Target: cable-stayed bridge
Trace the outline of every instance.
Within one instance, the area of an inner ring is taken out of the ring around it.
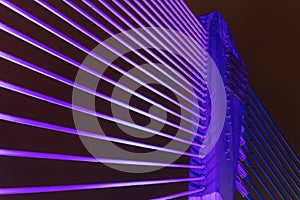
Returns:
[[[216,12],[196,18],[183,1],[91,1],[73,2],[37,1],[30,3],[19,1],[1,1],[1,77],[0,81],[1,95],[1,138],[0,151],[2,171],[0,182],[0,199],[188,199],[192,200],[217,199],[299,199],[299,158],[288,143],[248,83],[247,69],[236,49],[227,24],[220,13]]]

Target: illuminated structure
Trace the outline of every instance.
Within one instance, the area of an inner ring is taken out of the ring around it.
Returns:
[[[38,1],[31,5],[20,2],[1,1],[6,18],[0,25],[3,47],[0,56],[5,64],[0,83],[3,105],[9,105],[1,110],[0,119],[9,128],[4,128],[0,154],[9,177],[2,176],[0,194],[22,199],[24,194],[35,195],[40,199],[52,198],[44,195],[69,191],[100,189],[90,198],[117,199],[121,198],[136,199],[171,199],[188,197],[192,200],[199,199],[234,199],[235,188],[247,199],[299,199],[299,160],[264,109],[247,82],[247,71],[233,44],[227,24],[217,12],[196,19],[182,1],[119,1],[110,2],[102,1],[95,3],[88,1],[77,3],[67,1],[63,3]],[[150,194],[133,190],[109,193],[106,189],[131,188],[143,186],[167,185],[185,183],[179,191],[176,187],[155,190]],[[92,162],[100,168],[73,173],[65,168],[59,173],[56,169],[62,162],[71,163],[70,167]],[[25,173],[15,178],[10,158],[16,156]],[[47,162],[46,173],[25,166],[30,162]],[[80,196],[74,194],[63,199],[86,198],[87,194]],[[91,122],[97,122],[100,126],[95,128]],[[41,180],[37,174],[41,174],[47,178]],[[71,180],[65,182],[64,175]],[[11,138],[21,138],[19,142]],[[220,87],[219,76],[223,82]],[[30,161],[23,158],[35,158]]]
[[[200,17],[199,19],[208,31],[208,51],[218,67],[223,79],[226,90],[226,95],[227,107],[225,124],[221,135],[217,143],[208,155],[204,158],[191,158],[191,164],[203,163],[206,167],[203,171],[191,169],[191,177],[202,173],[206,178],[200,181],[190,183],[190,189],[192,190],[198,187],[202,186],[206,189],[200,192],[195,196],[201,196],[205,199],[232,199],[234,195],[235,182],[236,176],[236,169],[238,161],[238,155],[240,140],[239,141],[242,123],[243,107],[246,95],[247,79],[247,73],[245,67],[240,58],[233,43],[228,26],[225,21],[219,13],[215,12],[205,16]],[[208,119],[211,113],[208,112]]]

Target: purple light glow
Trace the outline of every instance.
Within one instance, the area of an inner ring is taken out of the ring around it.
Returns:
[[[174,14],[172,14],[173,13],[169,12],[171,18],[174,18],[176,23],[184,30],[184,29],[189,30],[185,32],[189,33],[187,32],[189,31],[194,37],[197,41],[205,47],[207,44],[206,38],[207,40],[208,38],[203,35],[203,31],[200,31],[200,34],[196,33],[196,30],[194,33],[192,29],[193,27],[193,25],[188,26],[186,22],[190,22],[184,16],[183,18],[183,14],[181,10],[174,7],[171,5],[175,5],[175,2],[171,2],[165,1],[165,2],[168,6],[168,7],[163,4],[162,2],[158,1],[162,6],[165,10],[167,13],[170,9]],[[178,19],[173,15],[175,14],[178,17]],[[179,21],[177,21],[181,18],[183,20]],[[183,26],[181,22],[185,23],[184,24]],[[173,20],[169,21],[172,22],[173,22]],[[180,16],[179,14],[180,12]],[[168,8],[169,6],[169,9]]]
[[[204,84],[200,81],[204,79],[203,78],[193,71],[189,66],[184,63],[181,58],[174,54],[173,56],[178,60],[193,74],[198,78],[196,79],[191,76],[189,76],[192,80],[200,86],[202,90],[206,91],[207,89],[202,85]],[[143,27],[148,27],[144,25],[143,25],[130,11],[119,2],[115,1],[114,3],[119,6],[122,10],[140,26]],[[121,18],[124,23],[133,29],[134,29],[134,26],[124,17],[123,17],[109,5],[105,3],[101,2],[104,5],[108,8],[112,10],[114,14]],[[126,3],[132,7],[135,11],[137,13],[147,22],[150,27],[157,27],[146,18],[131,2],[127,1],[125,1]],[[166,36],[166,32],[162,35],[160,31],[155,30],[167,43],[167,44],[171,46],[178,51],[178,48],[174,46],[174,44],[167,39]],[[170,59],[168,55],[167,55],[163,52],[161,52],[164,56],[170,60],[173,64],[185,74],[188,74],[178,63],[173,61],[173,59]],[[151,32],[146,30],[149,35],[156,41],[160,41],[160,44],[165,47],[164,48],[168,49],[168,47]],[[189,55],[190,60],[194,59],[199,57],[199,55],[192,56],[186,52],[184,48],[180,45],[180,50],[182,50],[188,55]],[[182,75],[172,68],[170,68],[171,71],[179,77],[182,78]],[[199,92],[202,96],[206,96],[204,93],[196,88],[194,89]],[[151,45],[155,45],[151,40],[144,37],[147,42],[153,44]],[[149,15],[154,21],[157,21],[153,16]],[[139,33],[139,35],[144,35],[137,30],[135,31]],[[206,64],[201,63],[201,67],[202,66]],[[147,13],[149,11],[145,10],[143,10]],[[199,64],[195,64],[193,65],[199,66]],[[204,72],[200,72],[205,76],[207,75],[202,73]],[[162,27],[160,24],[158,27]],[[199,62],[202,62],[201,58]],[[205,71],[204,67],[202,70]],[[135,2],[138,3],[140,2]]]
[[[267,168],[270,168],[270,171],[273,177],[274,177],[278,184],[274,183],[276,187],[277,186],[281,186],[283,190],[287,193],[290,199],[292,199],[291,195],[283,183],[282,178],[284,181],[289,187],[293,193],[297,196],[297,191],[292,189],[294,188],[291,185],[289,180],[287,180],[286,175],[287,174],[291,176],[292,177],[288,170],[286,169],[285,169],[286,173],[284,174],[280,168],[285,168],[285,164],[286,163],[290,165],[285,158],[281,153],[282,152],[275,152],[273,148],[269,142],[266,139],[263,134],[260,130],[258,126],[260,126],[264,132],[268,132],[267,131],[263,126],[263,125],[259,120],[258,116],[256,116],[256,114],[248,104],[248,110],[249,108],[250,112],[256,121],[256,123],[250,116],[249,114],[248,119],[248,121],[254,126],[254,130],[256,130],[261,139],[258,138],[255,134],[253,130],[251,128],[249,131],[254,138],[254,141],[258,143],[263,152],[265,152],[265,155],[262,155],[260,151],[256,145],[250,138],[249,136],[245,138],[250,139],[250,143],[261,159],[265,164]],[[280,163],[281,167],[278,164],[277,165],[269,152],[270,151],[273,155],[277,155],[278,161]],[[286,162],[285,163],[282,162],[279,156],[281,155],[282,157]],[[247,127],[249,126],[245,120],[244,123]],[[298,183],[297,185],[294,181],[295,186],[299,188]],[[247,131],[246,131],[242,134],[247,135]],[[278,192],[281,192],[282,190],[278,188]],[[265,157],[267,157],[269,161],[270,162],[267,161]],[[269,151],[265,147],[266,145],[269,150]],[[281,179],[279,178],[281,175]],[[271,164],[268,163],[271,162]],[[263,141],[264,143],[261,142]],[[245,144],[244,147],[246,146]],[[299,182],[299,177],[298,180]]]
[[[158,1],[159,4],[164,8],[166,12],[170,10],[174,12],[169,12],[170,16],[171,14],[171,18],[174,18],[175,21],[182,30],[185,30],[186,34],[191,33],[193,36],[195,40],[203,42],[205,44],[204,47],[207,46],[208,41],[203,41],[203,38],[202,38],[192,30],[191,26],[187,25],[186,18],[185,19],[182,15],[182,12],[180,16],[180,10],[172,6],[171,2],[165,1],[164,2]],[[178,19],[182,19],[181,20],[179,23]],[[164,4],[165,2],[167,5],[166,7]],[[175,14],[177,17],[177,18],[173,15]],[[181,24],[183,23],[184,25]],[[168,8],[169,6],[169,10]]]
[[[180,1],[175,1],[182,9],[183,11],[190,20],[192,23],[193,21],[194,27],[196,27],[200,33],[205,33],[205,35],[200,34],[206,39],[208,39],[208,33],[203,26],[197,19],[195,16],[187,6],[184,1],[180,0],[182,1],[178,0]]]
[[[174,23],[173,22],[174,20],[178,21],[177,20],[176,18],[172,19],[168,17],[168,16],[170,12],[167,13],[163,11],[163,9],[156,3],[158,2],[152,1],[152,2],[156,7],[155,9],[149,2],[145,2],[145,3],[149,8],[151,10],[155,13],[157,17],[160,16],[162,16],[156,11],[158,10],[162,13],[173,26],[176,27]],[[207,55],[207,52],[203,51],[203,48],[196,42],[192,42],[194,43],[188,43],[190,44],[192,48],[196,49],[200,49],[201,50],[201,54]],[[168,28],[172,28],[168,22],[164,19],[159,18],[163,21],[163,22]],[[204,47],[207,45],[201,40],[197,40],[197,38],[194,38]],[[182,43],[184,44],[186,42],[182,41],[182,37],[177,39],[183,42]],[[187,35],[191,35],[187,32],[186,33]],[[178,28],[177,26],[177,30],[181,30]],[[161,5],[165,6],[164,4]],[[140,2],[139,5],[141,5]],[[180,27],[182,27],[181,24]],[[181,29],[184,30],[184,28]]]
[[[109,136],[101,135],[97,133],[90,132],[71,128],[52,124],[47,123],[29,119],[19,117],[6,114],[0,113],[0,119],[3,120],[10,122],[26,125],[45,129],[61,132],[74,135],[78,135],[86,137],[88,137],[105,141],[109,141],[127,145],[139,147],[149,149],[161,151],[171,153],[188,156],[193,157],[199,157],[199,155],[197,154],[193,154],[172,149],[163,148],[158,146],[151,145],[127,140],[113,137]]]
[[[199,48],[194,51],[191,51],[190,46],[186,49],[181,46],[180,45],[180,50],[182,50],[189,56],[189,60],[190,60],[194,61],[193,66],[199,66],[199,61],[202,67],[204,64],[202,59],[205,59],[205,54],[203,58],[203,52],[199,52]],[[124,6],[119,2],[116,1],[115,4],[119,7],[131,18],[141,27],[149,27],[147,26],[146,26],[136,17]],[[127,1],[125,1],[138,15],[142,17],[145,22],[147,22],[150,27],[157,27],[157,26],[153,25],[149,19],[135,6],[131,2]],[[142,5],[140,5],[140,2],[136,2],[149,17],[150,18],[158,25],[158,27],[162,27],[155,17],[146,9],[143,9]],[[176,40],[174,44],[168,40],[165,36],[169,34],[163,35],[165,34],[157,33],[162,36],[166,42],[167,40],[167,44],[171,46],[175,49],[179,49],[178,48],[173,46],[176,44]],[[157,41],[158,38],[150,32],[148,34]],[[196,76],[199,80],[196,81],[203,80],[203,77],[199,76]],[[120,16],[120,13],[118,13],[114,9],[113,13]],[[122,20],[124,20],[128,22],[129,25],[131,23],[127,21],[125,17],[122,17]],[[194,55],[189,54],[186,50],[188,50],[194,54]],[[201,72],[203,76],[206,77],[206,73],[204,75],[202,71],[199,71],[200,74]],[[175,55],[174,55],[178,60],[182,60]],[[111,9],[113,9],[110,5],[106,5]],[[197,61],[194,59],[198,59],[198,57],[202,58]],[[190,70],[192,69],[188,66],[185,66]],[[149,39],[148,43],[152,43],[151,39],[150,41]],[[131,28],[135,28],[131,24]],[[205,71],[205,67],[201,70]],[[184,69],[182,73],[186,73]],[[196,70],[199,68],[195,68]],[[164,42],[159,41],[162,43]],[[199,54],[195,53],[198,52]],[[202,83],[198,84],[201,85]],[[201,46],[200,49],[201,51]]]
[[[167,85],[165,82],[160,79],[159,79],[149,72],[140,67],[139,65],[132,60],[125,56],[105,43],[99,38],[92,34],[72,20],[45,2],[43,1],[35,1],[39,4],[62,19],[80,31],[84,33],[94,40],[100,43],[108,49],[134,66],[149,76],[165,85]],[[168,74],[160,68],[154,65],[154,63],[149,60],[149,59],[139,52],[138,51],[134,51],[135,49],[125,41],[120,38],[118,38],[120,42],[121,43],[132,50],[134,53],[138,55],[148,63],[150,64],[156,69],[161,72],[165,75],[168,76]],[[86,13],[74,4],[69,2],[65,2],[81,14],[83,15],[87,15],[87,13]],[[145,50],[153,56],[161,61],[164,65],[168,65],[166,63],[158,57],[151,51],[150,52],[148,48],[144,48]],[[179,85],[186,90],[189,90],[185,86],[175,79],[170,79],[173,81],[177,84]],[[93,8],[93,4],[91,4],[85,1],[86,4]],[[161,53],[165,54],[170,61],[172,61],[173,60],[162,51]],[[175,72],[179,73],[171,67],[167,67],[174,72]],[[200,95],[201,93],[204,97],[205,95],[202,91],[199,90]],[[117,24],[113,21],[109,20],[112,24]],[[199,98],[198,100],[202,101],[203,103],[203,99]],[[102,3],[106,5],[105,1],[100,3]],[[101,14],[103,18],[104,17],[102,12]],[[123,18],[122,18],[123,21],[127,19]],[[133,40],[137,41],[134,37]],[[107,30],[107,28],[106,28],[102,30]],[[109,34],[111,34],[111,31],[109,31]],[[174,56],[178,56],[175,53]],[[199,89],[195,88],[195,91]],[[182,74],[180,78],[182,79]],[[76,10],[79,9],[81,10]],[[145,40],[147,39],[146,37]]]
[[[0,87],[19,93],[35,98],[41,100],[60,106],[67,108],[72,110],[72,109],[83,113],[101,118],[106,120],[124,125],[130,127],[144,131],[164,137],[181,142],[187,144],[200,147],[202,148],[204,146],[184,139],[172,136],[165,133],[150,129],[139,125],[133,124],[123,120],[119,119],[97,112],[87,109],[83,107],[72,104],[52,97],[24,88],[15,85],[2,81],[0,81]]]
[[[40,152],[22,151],[18,150],[0,149],[0,156],[17,157],[28,158],[43,159],[56,160],[69,161],[84,162],[88,162],[97,163],[97,162],[114,164],[129,165],[150,166],[165,166],[173,168],[185,168],[189,169],[191,168],[198,169],[202,169],[205,167],[202,165],[196,166],[180,164],[172,164],[156,162],[139,161],[131,160],[107,159],[109,158],[97,158],[84,156],[70,155],[62,154],[46,153]]]
[[[136,92],[123,85],[118,83],[107,77],[83,65],[59,52],[56,51],[25,35],[0,22],[0,29],[24,41],[60,59],[66,62],[95,76],[129,93],[130,93],[135,96],[166,111],[188,122],[197,126],[200,124],[194,122],[194,121],[187,118],[160,104]]]
[[[298,157],[297,155],[292,148],[277,126],[274,122],[271,117],[262,104],[254,92],[252,88],[248,85],[247,87],[250,94],[248,94],[247,99],[248,97],[250,101],[253,102],[252,104],[255,108],[255,109],[259,114],[260,116],[264,116],[266,117],[262,117],[266,125],[267,123],[268,128],[272,133],[272,134],[275,138],[275,139],[280,145],[280,146],[286,154],[291,160],[293,164],[296,169],[299,167],[297,166],[299,165],[295,164],[300,162]],[[253,100],[251,101],[251,96],[249,95],[252,95],[256,102],[256,104]],[[274,129],[270,127],[271,124],[274,128]],[[284,145],[280,142],[283,141]],[[293,157],[294,157],[296,161],[294,161]],[[291,166],[292,165],[289,165],[289,169]],[[277,133],[277,134],[275,133],[276,131]],[[270,125],[269,123],[270,121]]]
[[[87,190],[96,189],[115,188],[137,186],[138,186],[165,184],[194,181],[201,180],[204,178],[202,177],[198,178],[193,178],[171,179],[161,180],[139,181],[128,182],[110,183],[88,184],[75,185],[55,186],[43,186],[33,187],[11,188],[0,188],[0,195],[4,195],[23,194],[41,193],[50,192],[59,192],[68,191]]]
[[[249,191],[245,184],[244,184],[243,180],[239,179],[241,178],[237,176],[235,181],[237,190],[241,193],[243,197],[245,197],[249,195]]]
[[[196,113],[192,110],[180,104],[176,101],[149,85],[128,73],[114,64],[96,54],[77,42],[73,40],[67,36],[53,28],[47,24],[33,16],[32,15],[13,4],[9,2],[4,1],[0,1],[0,3],[4,5],[22,16],[32,22],[45,29],[51,33],[72,45],[84,52],[92,56],[99,61],[106,64],[107,65],[124,75],[150,90],[156,93],[169,101],[195,115],[200,118],[204,118],[197,113]],[[188,99],[179,92],[178,91],[174,91],[174,92],[200,109],[205,109],[203,108],[199,108],[199,105],[192,101],[193,100]],[[64,2],[70,5],[72,5],[71,3],[72,2]],[[75,6],[74,10],[76,6],[77,5],[73,5],[73,6]]]
[[[249,106],[250,111],[258,123],[261,127],[263,131],[267,134],[267,138],[269,138],[271,139],[271,143],[276,144],[269,131],[267,130],[265,125],[267,125],[268,129],[272,131],[272,129],[269,124],[264,117],[253,100],[249,94],[247,97],[248,102],[250,102],[250,103],[254,109],[254,110]],[[296,172],[298,167],[296,163],[297,161],[299,164],[299,161],[296,156],[296,162],[289,156],[287,156],[291,158],[292,164],[289,162],[283,152],[279,149],[277,145],[275,147],[275,149],[283,159],[284,160],[278,160],[280,164],[283,168],[285,168],[285,171],[289,174],[289,170],[284,166],[286,166],[286,163],[288,163],[288,167],[291,171],[295,177],[299,177]],[[261,137],[269,149],[275,154],[275,153],[269,142],[268,143],[262,134]],[[259,115],[263,119],[264,123],[260,122],[258,116],[255,114],[255,110]],[[249,86],[248,87],[253,96],[255,97],[255,95]],[[281,143],[281,148],[284,149],[285,152],[286,150]],[[279,141],[278,138],[275,137],[278,143],[280,143],[280,139]],[[286,151],[287,155],[290,155],[290,153]],[[295,170],[294,170],[292,166],[296,167],[295,168]],[[298,183],[299,182],[299,178],[297,178]],[[299,187],[298,185],[298,189],[299,191]],[[265,148],[264,145],[263,148]],[[265,151],[267,151],[266,148]],[[292,177],[293,176],[289,175],[290,176]]]
[[[166,200],[173,199],[177,198],[182,197],[193,194],[204,191],[205,189],[203,186],[201,189],[189,191],[179,193],[170,195],[168,196],[161,197],[153,199],[150,200]]]
[[[156,45],[150,40],[138,31],[127,19],[123,17],[109,5],[105,2],[101,1],[99,2],[101,3],[110,10],[127,25],[133,30],[134,30],[141,36],[143,36],[143,39],[148,42],[151,46],[155,47]],[[167,66],[169,70],[170,70],[182,79],[183,79],[182,75],[175,70],[166,63],[161,59],[154,53],[143,45],[142,43],[135,38],[128,34],[127,35],[128,37],[137,44],[141,46],[146,51],[166,66]],[[84,1],[85,5],[86,4],[97,13],[122,32],[126,33],[125,32],[125,30],[103,12],[97,8],[94,4],[88,1]],[[134,49],[129,43],[118,37],[114,36],[121,43],[132,50],[134,53],[138,55],[148,63],[149,63],[155,68],[159,71],[163,73],[164,75],[168,76],[168,74],[160,68],[156,66],[154,66],[152,62],[146,57],[142,54],[137,51],[134,51]],[[69,2],[65,2],[70,6],[88,19],[93,18],[85,12],[84,11],[74,4]],[[162,51],[159,52],[162,54],[175,65],[178,66],[178,63],[174,62],[169,56]],[[185,89],[187,88],[175,79],[171,79],[173,81]],[[197,90],[200,94],[205,95],[202,91],[201,91],[196,88],[193,89]],[[103,26],[102,24],[97,23],[96,25],[100,28],[104,27]],[[204,84],[199,82],[198,80],[199,85],[200,86],[204,89],[202,85]],[[174,54],[170,51],[175,58],[179,57],[175,54]],[[154,39],[159,41],[159,39],[158,38],[154,36]],[[153,34],[146,30],[149,34],[153,36],[154,35]],[[107,32],[112,36],[111,31]],[[105,27],[104,31],[108,29],[106,28]],[[97,20],[93,20],[94,23]],[[168,44],[172,45],[172,42]],[[199,77],[200,80],[203,77]],[[202,101],[204,100],[200,99],[198,100]]]
[[[98,38],[79,25],[74,21],[70,19],[62,13],[57,10],[48,4],[43,1],[35,1],[38,3],[48,10],[56,15],[77,29],[82,32],[86,34],[93,39],[99,43],[100,43],[104,42],[99,39],[101,38]],[[141,68],[137,64],[127,58],[128,57],[123,56],[122,58],[126,60],[138,68]],[[104,43],[105,47],[106,45],[108,49],[109,47],[111,51],[116,52],[117,55],[122,56],[122,55],[115,50],[111,48],[108,44]],[[153,63],[137,51],[132,51],[134,52],[145,59],[148,62]],[[201,92],[202,96],[207,95],[205,94],[197,88],[194,89],[200,92]],[[85,13],[81,10],[77,11],[79,12],[83,15],[87,15],[87,13]],[[124,40],[120,39],[122,44],[125,44],[126,42]],[[189,132],[194,135],[196,134],[194,133],[193,133],[189,130],[186,129],[185,131]],[[74,4],[70,3],[70,6],[72,6],[72,9],[75,5]],[[171,67],[173,73],[174,71],[179,74],[177,71],[172,68]],[[183,89],[188,89],[180,83],[179,84],[185,88]],[[204,104],[204,100],[202,99],[197,99],[203,102]],[[205,120],[202,116],[198,115],[203,120]],[[94,5],[92,4],[87,4],[91,7]],[[160,71],[162,70],[157,67],[155,68]],[[179,82],[175,79],[174,79],[177,84]],[[202,127],[200,128],[205,128],[201,125],[200,124],[198,125]],[[126,20],[124,17],[123,21],[125,22]],[[107,30],[106,26],[103,30]],[[181,79],[184,79],[181,74]],[[146,49],[147,52],[148,50],[148,48],[144,48]],[[76,7],[74,8],[78,9],[80,8]],[[86,17],[89,19],[90,17],[91,16]],[[142,68],[140,69],[144,71],[144,69]],[[161,80],[156,80],[159,81],[162,83]],[[128,43],[127,46],[130,46]],[[86,4],[88,3],[86,2],[85,2]],[[112,31],[108,32],[111,33],[111,32]],[[166,74],[165,74],[166,76],[168,75]],[[175,127],[178,128],[178,127],[179,126]]]
[[[126,108],[134,111],[143,115],[147,116],[160,122],[165,123],[169,125],[179,129],[196,136],[203,138],[203,136],[199,134],[192,132],[192,131],[180,126],[165,120],[141,110],[129,105],[100,93],[84,86],[83,86],[63,77],[51,72],[26,61],[20,59],[4,52],[0,51],[0,57],[22,66],[26,68],[41,74],[70,86],[86,92],[90,94],[111,102]]]
[[[154,88],[146,84],[146,83],[127,73],[123,70],[112,64],[106,60],[101,59],[101,63],[102,62],[108,65],[112,68],[123,74],[129,78],[160,95],[162,97],[168,100],[178,106],[183,108],[189,112],[202,119],[203,117],[196,113],[192,110],[180,104],[166,95]],[[153,56],[162,63],[167,66],[168,66],[163,60],[154,54],[150,52],[148,48],[147,48],[135,38],[128,34],[125,29],[124,29],[115,22],[107,15],[102,11],[93,6],[92,9],[94,9],[100,16],[104,18],[113,25],[117,28],[129,38],[137,44],[142,48]],[[171,87],[167,85],[170,89],[172,91],[185,100],[195,106],[201,110],[205,111],[206,109],[202,106],[196,103],[189,99],[180,92]],[[67,4],[79,13],[89,19],[92,17],[79,7],[73,3],[69,1],[65,1],[66,5]],[[162,83],[166,83],[160,79],[159,79],[140,66],[134,63],[133,63],[128,59],[126,61],[133,65],[138,69],[157,81]],[[153,66],[153,62],[138,52],[134,49],[132,49],[135,53],[145,60],[154,67],[161,72],[164,71],[154,65]],[[115,34],[113,34],[114,38],[115,38],[123,42],[121,43],[130,46],[127,42],[121,39]],[[97,59],[98,55],[93,53],[89,53]],[[194,95],[191,90],[187,90],[190,94]],[[175,82],[179,82],[175,79],[169,78]],[[97,26],[101,27],[104,25],[100,25],[97,22]],[[203,101],[203,99],[196,97],[198,100]],[[168,78],[168,73],[167,75],[165,71],[164,73]],[[120,55],[125,59],[125,56]],[[144,39],[150,41],[146,38],[142,38]],[[95,20],[91,21],[95,23]]]
[[[187,14],[184,10],[183,8],[179,2],[180,1],[170,1],[172,2],[167,2],[172,4],[175,9],[176,9],[178,13],[179,12],[184,19],[184,21],[188,23],[188,25],[187,26],[193,29],[193,30],[196,34],[197,35],[201,38],[199,39],[205,38],[205,42],[207,43],[206,39],[208,39],[208,37],[206,36],[204,36],[203,31],[200,30],[199,27],[194,27],[198,25],[192,24],[191,20],[189,20]]]

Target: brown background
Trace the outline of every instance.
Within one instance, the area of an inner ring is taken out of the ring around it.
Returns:
[[[272,117],[294,149],[299,154],[300,149],[299,142],[300,131],[299,126],[300,79],[299,39],[300,33],[300,2],[296,0],[278,1],[263,0],[265,1],[233,0],[220,1],[214,0],[186,0],[187,4],[196,15],[205,14],[217,10],[224,16],[230,27],[232,35],[239,53],[248,68],[249,74],[249,81],[252,87],[265,106]]]
[[[300,17],[298,1],[287,1],[283,4],[270,1],[237,1],[229,0],[221,2],[210,0],[188,0],[187,3],[196,15],[207,13],[218,9],[228,22],[235,42],[239,52],[247,66],[250,74],[249,81],[277,124],[294,148],[299,152],[297,141],[299,132],[297,128],[298,121],[299,83],[298,37]],[[32,186],[41,185],[60,185],[69,184],[156,179],[177,178],[188,177],[188,170],[166,169],[149,174],[133,175],[114,171],[104,166],[85,163],[81,163],[14,158],[6,158],[0,157],[0,187]],[[47,152],[84,155],[89,156],[78,137],[6,122],[1,122],[1,137],[0,144],[1,148],[27,150]],[[99,190],[68,192],[47,194],[23,195],[0,197],[1,200],[38,199],[72,200],[77,199],[144,199],[180,192],[186,189],[187,184],[179,184],[145,187],[137,187],[107,190]],[[0,100],[1,112],[67,126],[73,126],[71,111],[1,89],[1,96]],[[71,99],[72,92],[71,88],[17,66],[1,59],[0,79],[67,101]],[[75,68],[12,37],[7,34],[0,33],[1,45],[7,52],[27,60],[70,79],[74,79],[76,72]],[[78,60],[83,60],[86,55],[29,22],[1,6],[1,20],[15,28],[53,47]],[[16,0],[15,3],[31,13],[67,34],[71,34],[74,39],[84,44],[89,48],[95,47],[95,43],[43,9],[35,4]],[[58,1],[51,1],[62,11],[90,30],[97,30],[95,26]],[[98,30],[98,36],[102,38],[108,37]],[[179,162],[185,163],[189,160],[179,160]]]

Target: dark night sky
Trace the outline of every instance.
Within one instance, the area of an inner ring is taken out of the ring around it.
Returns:
[[[295,0],[277,1],[263,0],[265,1],[233,0],[222,1],[212,0],[186,0],[187,4],[196,15],[205,14],[216,10],[220,12],[229,24],[237,49],[248,69],[249,73],[249,81],[252,87],[267,109],[270,114],[285,136],[299,155],[300,150],[299,143],[299,135],[300,133],[298,125],[299,121],[300,83],[300,61],[299,57],[300,15],[300,1]]]
[[[229,24],[237,49],[248,68],[250,83],[275,121],[298,154],[300,149],[298,144],[299,132],[297,125],[299,118],[296,114],[300,112],[298,103],[300,99],[299,88],[300,62],[298,58],[298,51],[300,23],[299,0],[288,0],[283,3],[269,0],[259,1],[231,0],[224,1],[208,0],[185,0],[188,5],[196,15],[205,14],[216,10],[220,11]],[[90,183],[116,181],[153,179],[182,177],[186,177],[189,172],[175,169],[168,169],[150,174],[132,175],[114,171],[99,165],[58,161],[36,160],[13,158],[0,158],[1,167],[0,174],[0,187],[13,187],[23,185],[33,185],[83,183]],[[50,131],[3,122],[1,144],[1,148],[15,148],[28,150],[70,154],[89,155],[77,137],[55,133]],[[70,110],[64,109],[58,109],[54,106],[16,94],[1,89],[0,107],[3,112],[7,113],[71,127],[73,123]],[[117,199],[132,196],[136,193],[142,196],[151,196],[154,190],[156,196],[160,196],[181,191],[188,186],[178,183],[170,186],[156,186],[150,187],[138,187],[115,190],[98,190],[60,193],[43,195],[22,195],[3,198],[8,200],[29,199],[35,200],[40,199],[94,199],[100,196],[105,199],[105,194],[112,199]],[[12,82],[63,100],[69,100],[71,96],[71,88],[19,67],[7,61],[0,60],[4,67],[0,68],[0,79],[5,81]],[[27,60],[70,79],[74,78],[77,71],[69,65],[18,40],[7,34],[0,33],[1,47],[14,55]],[[79,60],[84,59],[86,55],[43,30],[5,8],[0,6],[1,19],[15,28],[34,38],[38,38],[47,45],[54,47],[68,55]],[[91,49],[96,44],[86,37],[42,9],[37,4],[14,0],[14,2],[53,26],[70,34],[76,39]],[[97,28],[71,9],[58,1],[50,1],[89,30],[94,30]],[[107,36],[98,30],[97,36],[104,38]],[[187,160],[178,160],[183,163]]]

